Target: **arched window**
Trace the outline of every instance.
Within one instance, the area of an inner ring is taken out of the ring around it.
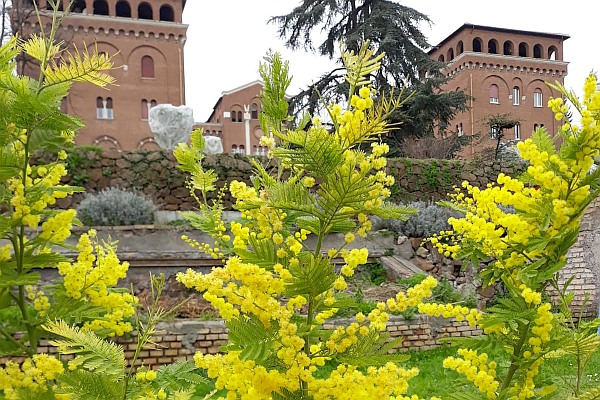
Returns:
[[[97,97],[96,101],[97,117],[99,119],[104,119],[104,102],[102,97]]]
[[[506,55],[513,55],[513,43],[510,41],[505,41],[503,45],[503,54]]]
[[[258,107],[256,103],[252,103],[251,108],[251,118],[254,119],[258,119]]]
[[[238,110],[237,115],[238,122],[242,122],[243,120],[243,116],[241,111],[239,111]]]
[[[106,119],[112,119],[114,118],[113,113],[113,101],[111,97],[108,97],[106,100],[105,111],[106,109]]]
[[[533,57],[536,58],[542,58],[543,50],[542,46],[539,44],[535,44],[533,50]]]
[[[108,9],[108,5],[106,1],[107,0],[95,0],[93,4],[93,14],[96,15],[109,15]]]
[[[142,120],[146,120],[148,119],[149,107],[148,101],[145,99],[144,98],[141,102],[141,118]]]
[[[253,150],[252,154],[255,155],[259,155],[258,150],[258,146],[256,145],[253,146]]]
[[[232,111],[231,114],[231,118],[232,122],[237,122],[237,115],[236,111]]]
[[[120,0],[116,5],[116,14],[118,17],[122,17],[131,18],[131,8],[128,2],[124,0]]]
[[[499,89],[497,85],[495,84],[491,84],[489,90],[489,102],[493,104],[499,104]]]
[[[150,103],[150,108],[155,107],[157,105],[157,101],[153,99],[152,99]]]
[[[141,77],[144,78],[153,78],[155,77],[154,66],[154,62],[152,57],[147,55],[142,57],[141,62]]]
[[[453,60],[454,56],[454,52],[453,48],[450,48],[447,53],[447,57],[448,61],[449,61]]]
[[[444,56],[445,55],[441,55],[438,57],[438,61],[440,62],[444,62],[445,61]]]
[[[519,105],[520,103],[520,90],[518,86],[514,86],[516,87],[513,87],[512,96],[513,105]]]
[[[86,9],[86,5],[85,0],[76,0],[71,4],[70,11],[70,12],[75,13],[84,13],[82,12]]]
[[[238,154],[238,149],[237,145],[233,144],[231,147],[231,153],[234,154]]]
[[[554,46],[550,46],[548,49],[548,59],[551,60],[557,60],[557,48]]]
[[[514,139],[516,140],[520,140],[521,138],[521,133],[520,124],[516,124],[514,127]]]
[[[96,101],[97,119],[113,119],[113,100],[109,97],[105,100],[101,97],[97,97]]]
[[[524,57],[529,57],[529,47],[526,42],[521,42],[519,45],[519,56]]]
[[[160,19],[160,21],[165,21],[174,22],[174,13],[173,8],[169,5],[162,5],[160,9],[159,15]]]
[[[536,108],[540,108],[542,107],[543,99],[542,91],[540,88],[536,88],[534,91],[533,96],[533,106]]]
[[[535,124],[534,125],[533,129],[534,131],[538,129],[538,127],[539,127],[537,123]]]
[[[457,126],[457,136],[461,137],[461,135],[462,137],[464,133],[463,130],[463,124],[461,123],[460,122]]]
[[[481,52],[482,50],[482,40],[479,38],[474,38],[472,44],[473,48],[473,52]]]
[[[141,19],[153,20],[153,13],[151,5],[145,2],[142,3],[138,5],[138,18]]]
[[[459,41],[457,45],[456,54],[459,55],[463,53],[464,51],[464,46],[462,41]]]
[[[239,154],[246,154],[245,147],[244,145],[239,145]]]
[[[494,39],[492,39],[488,41],[488,53],[493,54],[497,54],[498,52],[498,44],[496,40]]]

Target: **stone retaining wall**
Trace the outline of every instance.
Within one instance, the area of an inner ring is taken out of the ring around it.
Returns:
[[[185,186],[186,175],[178,169],[175,159],[170,151],[162,151],[101,152],[84,148],[75,148],[71,153],[68,164],[69,174],[65,183],[86,187],[86,192],[95,192],[108,187],[116,187],[145,194],[162,210],[187,210],[194,209],[196,205]],[[502,165],[492,162],[476,162],[464,160],[439,160],[389,159],[387,171],[396,177],[396,184],[392,189],[392,200],[402,202],[421,200],[437,200],[443,198],[464,180],[468,180],[476,186],[485,187],[489,182],[494,181],[500,172],[510,175],[518,174],[521,168],[517,165],[511,164]],[[219,177],[218,188],[234,180],[249,182],[253,167],[251,161],[254,159],[264,164],[269,170],[272,166],[266,158],[241,155],[222,154],[207,156],[202,163],[207,168],[214,169]],[[81,200],[84,194],[77,194],[69,198],[61,200],[58,205],[63,208],[75,207]],[[227,193],[223,199],[226,206],[230,205],[231,199]]]

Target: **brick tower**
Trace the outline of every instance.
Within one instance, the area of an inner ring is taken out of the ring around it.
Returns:
[[[504,140],[519,140],[529,138],[533,130],[540,126],[545,127],[551,135],[556,133],[560,122],[555,120],[551,111],[546,107],[549,97],[558,95],[546,83],[564,82],[568,63],[563,60],[563,43],[569,36],[561,34],[535,32],[475,25],[466,23],[446,38],[428,53],[432,59],[449,63],[444,73],[453,78],[443,90],[461,90],[473,97],[469,110],[457,115],[448,130],[463,135],[481,134],[482,142],[465,149],[463,156],[471,158],[480,148],[493,146],[495,134],[485,124],[486,118],[493,115],[510,113],[513,118],[522,122],[509,132],[504,132]]]
[[[80,49],[97,45],[98,51],[112,56],[117,68],[110,72],[116,79],[118,85],[103,89],[87,84],[75,83],[68,96],[63,100],[62,110],[83,119],[87,126],[77,134],[76,143],[82,145],[98,145],[108,149],[124,150],[157,148],[148,125],[148,109],[155,104],[168,103],[178,106],[185,104],[184,80],[184,46],[186,39],[187,25],[182,23],[182,15],[186,0],[74,0],[60,27],[59,38],[71,47],[75,45]],[[46,0],[35,0],[40,10],[51,9]],[[35,31],[37,21],[31,17],[29,29]],[[62,0],[61,11],[68,7],[69,0]],[[22,0],[31,4],[31,0]]]

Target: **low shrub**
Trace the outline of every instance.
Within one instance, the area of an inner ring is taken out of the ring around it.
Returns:
[[[87,226],[108,226],[127,225],[152,224],[154,212],[156,208],[152,201],[139,194],[133,193],[117,188],[107,188],[96,194],[87,194],[77,208],[77,213],[80,220]]]
[[[443,230],[449,230],[448,218],[453,217],[461,217],[458,213],[446,207],[441,206],[431,202],[417,201],[407,205],[416,209],[417,213],[410,215],[408,220],[404,221],[396,219],[389,219],[377,221],[374,225],[380,229],[388,229],[396,232],[400,235],[411,237],[429,237]]]

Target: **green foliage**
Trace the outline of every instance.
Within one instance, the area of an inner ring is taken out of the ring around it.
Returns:
[[[87,226],[104,226],[137,225],[150,224],[153,222],[154,212],[156,208],[152,201],[140,195],[117,188],[106,188],[95,194],[87,194],[77,207],[78,214],[82,222]]]
[[[431,202],[418,201],[407,204],[418,211],[414,214],[409,216],[407,220],[388,219],[377,222],[377,225],[382,229],[389,229],[394,231],[403,236],[419,238],[428,237],[441,231],[445,231],[450,229],[448,222],[448,218],[460,215],[448,208]]]

